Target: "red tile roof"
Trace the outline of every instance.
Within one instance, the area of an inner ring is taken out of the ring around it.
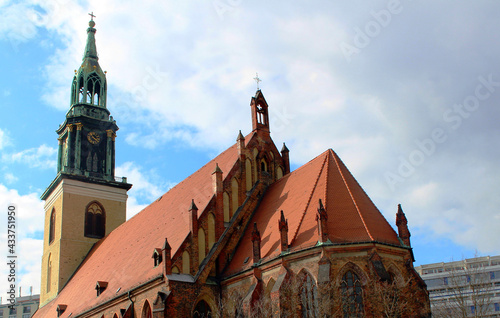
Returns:
[[[117,296],[162,274],[161,266],[155,267],[151,256],[155,248],[161,248],[164,243],[166,236],[171,247],[172,256],[176,253],[182,243],[189,234],[189,209],[193,200],[199,208],[199,215],[203,212],[213,195],[212,175],[217,163],[224,173],[228,173],[232,169],[238,158],[238,152],[235,144],[194,173],[171,189],[166,193],[139,213],[117,228],[95,245],[77,271],[57,297],[48,304],[39,309],[35,317],[55,317],[57,304],[68,304],[67,309],[61,317],[68,317],[70,313],[80,313],[98,304]],[[97,281],[107,281],[108,285],[105,291],[97,298],[95,287]],[[246,137],[247,142],[253,135],[251,134]]]
[[[256,222],[261,235],[261,256],[264,261],[280,255],[280,233],[278,229],[281,209],[288,221],[288,240],[291,252],[314,246],[318,243],[318,234],[316,216],[320,198],[328,214],[328,236],[332,243],[351,243],[376,241],[396,245],[400,244],[396,233],[367,195],[334,151],[330,149],[301,167],[281,179],[270,186],[257,210],[249,224]],[[250,267],[252,263],[252,245],[251,238],[252,226],[248,226],[228,268],[226,274],[231,275]],[[249,261],[245,265],[244,260],[248,257]]]
[[[161,275],[162,266],[154,267],[151,256],[155,248],[162,247],[167,236],[173,256],[189,234],[189,208],[193,199],[201,215],[213,195],[212,175],[217,163],[225,174],[232,169],[238,158],[238,152],[235,144],[208,163],[97,243],[59,295],[48,304],[38,310],[36,317],[54,317],[58,303],[69,305],[61,317],[74,316]],[[287,175],[269,187],[250,224],[256,221],[261,234],[262,258],[268,259],[280,254],[278,223],[281,209],[288,220],[289,228],[288,237],[292,251],[313,246],[318,242],[316,215],[319,199],[323,200],[328,216],[329,239],[334,243],[376,241],[400,245],[397,235],[371,201],[339,158],[332,150],[328,150],[295,171]],[[242,263],[246,257],[252,258],[251,226],[248,226],[228,270],[229,274],[237,272],[251,265],[252,260],[246,264]],[[109,282],[106,290],[97,298],[95,288],[97,281]],[[246,138],[247,143],[253,137],[251,133]]]

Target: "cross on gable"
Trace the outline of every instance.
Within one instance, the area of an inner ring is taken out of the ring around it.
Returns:
[[[259,89],[259,82],[263,81],[258,77],[258,73],[256,73],[256,77],[252,79],[254,79],[256,81],[257,85],[257,89]]]

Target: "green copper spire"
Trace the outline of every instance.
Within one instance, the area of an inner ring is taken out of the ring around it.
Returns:
[[[109,184],[115,182],[114,176],[115,162],[115,139],[118,126],[106,106],[107,81],[105,72],[103,72],[98,62],[98,56],[96,48],[94,15],[90,13],[91,17],[87,31],[88,37],[81,65],[75,72],[71,87],[71,95],[70,106],[64,122],[57,131],[59,138],[58,172],[87,180],[91,179],[96,182]]]
[[[86,46],[84,55],[83,60],[87,58],[93,58],[97,60],[98,60],[97,49],[96,50],[95,37],[96,29],[94,28],[95,24],[96,23],[93,20],[89,21],[89,27],[87,30],[87,34],[88,34]]]
[[[106,108],[106,97],[107,93],[106,74],[102,70],[98,62],[98,57],[95,36],[96,30],[94,27],[96,22],[92,19],[95,17],[91,12],[91,20],[87,29],[87,33],[88,35],[82,63],[78,71],[76,71],[72,86],[70,105],[72,107],[79,105],[92,105],[101,108]],[[94,111],[93,111],[88,114],[92,115],[102,116]]]

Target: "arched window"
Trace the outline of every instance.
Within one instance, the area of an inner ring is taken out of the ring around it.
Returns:
[[[299,295],[301,307],[301,317],[307,318],[312,317],[318,317],[318,304],[317,287],[315,282],[312,276],[306,272],[302,272],[299,277],[300,281],[300,286]]]
[[[205,232],[203,228],[199,228],[198,233],[198,249],[199,263],[201,263],[202,262],[206,255],[206,237]]]
[[[252,188],[252,165],[250,160],[248,159],[246,159],[245,164],[246,186],[246,191],[250,191]]]
[[[208,249],[210,250],[215,243],[215,216],[211,212],[208,216]]]
[[[101,204],[96,201],[89,203],[86,209],[85,216],[85,236],[93,238],[101,238],[105,236],[105,226],[106,218],[104,209]]]
[[[152,312],[151,307],[148,301],[146,300],[144,304],[141,316],[141,318],[152,318]]]
[[[49,227],[49,244],[51,244],[54,240],[55,235],[55,231],[56,213],[54,208],[53,208],[50,216]]]
[[[99,162],[98,158],[97,153],[94,153],[93,157],[92,170],[94,172],[98,172],[98,162]]]
[[[51,288],[51,283],[52,265],[51,254],[49,254],[47,262],[47,284],[46,289],[47,293],[50,292]]]
[[[78,98],[79,102],[85,102],[84,85],[84,80],[81,76],[78,85]]]
[[[238,186],[238,182],[234,177],[231,182],[231,189],[232,205],[231,218],[237,210],[239,206],[239,197]]]
[[[182,273],[185,274],[190,274],[190,256],[188,252],[186,251],[184,251],[182,255]]]
[[[267,164],[263,159],[261,162],[261,171],[263,172],[267,172]]]
[[[264,111],[261,105],[259,103],[257,106],[257,119],[259,124],[265,124],[264,121],[264,119],[263,115]]]
[[[363,317],[363,299],[361,283],[358,276],[352,271],[348,270],[344,275],[342,279],[341,286],[344,317]]]
[[[230,220],[230,211],[229,194],[226,192],[224,192],[223,195],[223,206],[224,222],[229,222]]]
[[[265,291],[265,297],[270,298],[272,290],[275,284],[275,280],[272,278],[270,278],[269,282],[267,284]]]
[[[99,105],[99,99],[101,91],[101,83],[99,77],[96,73],[92,73],[88,78],[87,83],[87,103],[95,105]]]
[[[198,302],[194,310],[193,314],[193,318],[203,318],[212,317],[212,314],[210,306],[208,305],[206,301],[202,300]]]
[[[281,179],[283,176],[283,169],[279,166],[278,165],[276,176],[277,179]]]
[[[78,98],[77,81],[76,76],[75,76],[72,83],[71,94],[70,100],[71,98],[70,104],[72,105],[79,101],[78,100]]]

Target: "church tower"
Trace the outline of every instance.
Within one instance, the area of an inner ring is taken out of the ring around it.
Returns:
[[[59,146],[57,164],[57,175],[41,197],[45,202],[44,244],[42,260],[42,269],[40,302],[42,306],[55,297],[73,274],[94,244],[112,231],[126,220],[126,209],[127,191],[133,186],[127,183],[126,178],[115,178],[115,138],[118,127],[106,106],[106,96],[107,90],[106,75],[99,66],[95,40],[95,24],[92,13],[87,32],[88,36],[82,63],[75,75],[71,87],[70,108],[62,125],[57,130]]]

